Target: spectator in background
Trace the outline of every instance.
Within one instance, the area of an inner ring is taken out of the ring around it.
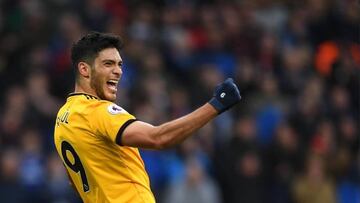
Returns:
[[[339,136],[337,141],[338,145],[338,151],[334,158],[335,177],[337,178],[337,193],[338,201],[341,203],[360,202],[360,169],[359,160],[356,161],[359,153],[359,148],[360,140],[359,129],[354,120],[351,116],[344,116],[339,119],[340,120],[337,126]]]
[[[348,150],[343,148],[340,148],[334,158],[333,165],[334,173],[335,171],[334,177],[337,178],[336,192],[337,198],[339,203],[355,202],[359,202],[360,198],[360,175],[359,171],[360,168],[358,163],[350,160],[352,156],[350,154]]]
[[[232,185],[233,191],[232,197],[234,202],[246,202],[259,203],[264,201],[264,191],[262,173],[263,173],[262,168],[262,163],[261,158],[257,152],[251,151],[246,151],[240,159],[236,160],[235,167],[235,174]]]
[[[278,82],[273,74],[268,73],[263,75],[259,80],[260,92],[253,94],[252,99],[249,103],[250,108],[255,115],[256,125],[258,136],[260,143],[264,145],[268,145],[273,138],[274,133],[277,126],[281,123],[284,118],[287,107],[286,99],[280,94]]]
[[[30,129],[25,129],[22,133],[21,141],[21,145],[22,151],[21,151],[19,171],[20,181],[23,186],[24,187],[27,201],[32,202],[46,202],[46,190],[44,190],[46,180],[44,175],[45,173],[44,161],[43,145],[41,135],[36,129],[28,128]]]
[[[330,109],[331,107],[330,115],[336,122],[337,120],[337,119],[341,118],[342,115],[352,114],[351,109],[351,100],[348,92],[345,88],[338,86],[333,86],[330,90]]]
[[[337,148],[335,140],[335,127],[333,123],[331,121],[327,120],[323,120],[318,122],[317,128],[312,136],[311,135],[312,139],[310,142],[310,150],[314,153],[318,155],[323,156],[326,162],[332,160]]]
[[[22,86],[16,85],[9,87],[6,94],[3,102],[2,103],[4,108],[1,111],[0,121],[1,125],[0,131],[2,143],[6,146],[13,146],[17,147],[19,144],[20,136],[20,132],[24,125],[27,121],[26,118],[29,110],[28,107],[28,99],[25,90]]]
[[[299,136],[296,132],[293,127],[286,123],[282,123],[275,131],[275,138],[272,144],[268,146],[268,148],[264,156],[268,157],[263,161],[267,164],[264,168],[264,172],[266,176],[266,185],[268,189],[266,192],[267,198],[266,202],[282,203],[286,203],[291,202],[291,185],[293,180],[297,173],[299,173],[302,166],[303,157],[302,147],[299,142]]]
[[[310,154],[307,158],[306,165],[304,173],[300,176],[296,178],[293,184],[293,198],[296,203],[323,203],[321,202],[335,203],[336,201],[335,190],[335,186],[333,182],[327,175],[326,166],[323,158],[319,155],[314,154]]]
[[[253,60],[252,62],[250,58],[243,58],[238,61],[235,75],[237,80],[242,87],[242,91],[244,95],[244,96],[248,96],[252,95],[256,90],[257,92],[257,82],[260,72],[254,61]]]
[[[324,106],[322,102],[322,98],[324,97],[323,85],[322,80],[316,77],[311,77],[313,78],[309,78],[309,81],[304,88],[297,96],[297,98],[293,102],[296,107],[289,115],[289,120],[291,124],[299,134],[302,138],[301,143],[305,145],[308,145],[315,131],[319,121],[322,117],[324,112]]]
[[[338,136],[338,140],[337,142],[339,146],[339,148],[346,148],[351,153],[353,158],[355,158],[358,152],[360,145],[359,141],[360,137],[360,130],[358,125],[356,125],[356,120],[351,116],[347,116],[345,115],[340,118],[338,124],[337,122]]]
[[[19,178],[20,156],[18,152],[15,148],[2,148],[0,163],[0,193],[1,201],[9,203],[22,203],[26,202],[26,194],[23,186]]]
[[[57,98],[53,97],[50,93],[49,88],[50,88],[49,83],[49,79],[45,73],[35,71],[37,72],[32,72],[29,76],[27,83],[27,89],[29,102],[32,109],[32,114],[29,116],[34,116],[39,123],[37,123],[43,127],[52,123],[51,118],[56,115],[56,111],[60,104]]]
[[[67,176],[65,171],[63,169],[63,163],[58,159],[58,155],[54,153],[51,153],[47,158],[47,164],[46,168],[48,175],[49,176],[45,177],[47,179],[46,184],[46,191],[48,193],[44,195],[46,196],[48,202],[63,202],[80,203],[81,201],[75,191],[70,187],[69,188],[70,183]]]
[[[210,203],[220,203],[221,201],[220,195],[220,191],[214,183],[212,179],[208,176],[200,163],[195,157],[188,157],[186,161],[186,173],[185,178],[176,183],[170,186],[166,194],[166,198],[164,202],[179,203],[199,203],[203,202]]]
[[[230,140],[220,148],[220,151],[216,153],[216,173],[223,192],[224,202],[262,202],[263,187],[262,178],[263,173],[262,168],[262,162],[260,149],[256,135],[256,131],[254,117],[246,115],[237,120],[234,128],[234,132]]]
[[[308,82],[312,75],[313,71],[310,67],[311,57],[311,51],[309,46],[301,44],[301,45],[285,47],[282,49],[281,60],[280,64],[282,67],[277,69],[279,77],[279,87],[284,94],[288,95],[293,97],[299,94],[306,86]]]

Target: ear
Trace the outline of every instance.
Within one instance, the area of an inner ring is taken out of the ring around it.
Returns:
[[[78,65],[78,67],[79,75],[85,77],[83,78],[88,78],[90,77],[91,69],[91,68],[87,63],[83,62],[79,62]]]

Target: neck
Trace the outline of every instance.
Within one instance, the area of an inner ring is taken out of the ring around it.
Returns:
[[[74,92],[77,93],[86,93],[91,95],[98,96],[95,91],[95,90],[91,88],[89,83],[85,84],[84,83],[86,82],[76,81],[75,86]]]

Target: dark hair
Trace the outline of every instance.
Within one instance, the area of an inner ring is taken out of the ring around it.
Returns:
[[[115,35],[111,34],[103,33],[93,31],[82,37],[78,42],[74,43],[71,49],[71,55],[72,65],[74,69],[76,77],[78,75],[78,71],[77,66],[79,62],[83,61],[91,65],[92,65],[99,52],[107,48],[116,48],[119,52],[123,45],[121,38]]]

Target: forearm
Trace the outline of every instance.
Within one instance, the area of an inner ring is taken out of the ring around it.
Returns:
[[[157,148],[164,148],[172,146],[181,142],[189,136],[194,132],[203,126],[218,115],[218,113],[212,105],[207,103],[189,114],[175,120],[168,122],[156,127],[153,135],[158,142],[160,146]]]
[[[121,144],[126,146],[143,148],[154,149],[160,149],[172,146],[178,144],[218,115],[230,108],[240,101],[241,97],[238,89],[231,78],[229,78],[217,86],[214,92],[214,96],[210,101],[194,111],[178,119],[156,126],[140,121],[134,122],[125,128],[121,135]]]

